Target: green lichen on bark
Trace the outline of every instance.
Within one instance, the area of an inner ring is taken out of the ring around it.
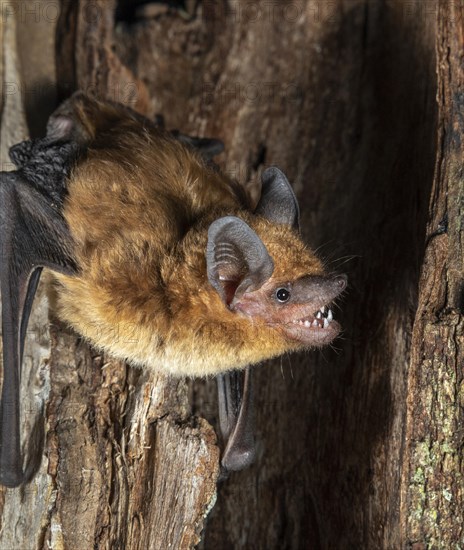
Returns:
[[[463,30],[464,2],[448,2],[444,0],[439,3],[437,43],[439,130],[435,177],[431,198],[427,243],[419,291],[419,303],[414,326],[409,385],[406,437],[406,465],[404,478],[406,485],[402,504],[404,515],[404,545],[430,549],[460,548],[464,546],[463,514],[464,510],[463,469],[464,434],[464,314],[463,310],[464,250],[462,235],[464,216],[462,159],[464,154],[464,71],[461,60]]]

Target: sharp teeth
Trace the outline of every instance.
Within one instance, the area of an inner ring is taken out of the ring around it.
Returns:
[[[309,320],[305,320],[304,323],[304,324],[306,327],[310,327],[311,326],[311,322]]]
[[[322,317],[322,312],[320,311],[319,310],[316,316],[316,318],[321,319]]]
[[[327,328],[329,324],[329,322],[327,318],[324,318],[324,328]]]
[[[322,308],[321,306],[321,311],[324,315],[326,311],[326,307],[324,306]]]
[[[331,321],[333,320],[333,317],[332,310],[329,309],[327,317],[328,320]]]
[[[319,324],[317,320],[315,319],[312,324],[312,326],[317,327],[319,326]]]

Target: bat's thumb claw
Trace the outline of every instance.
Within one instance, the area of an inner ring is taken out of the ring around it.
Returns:
[[[229,472],[235,471],[239,471],[249,467],[254,461],[256,454],[256,450],[254,445],[250,445],[252,446],[241,448],[235,448],[229,453],[227,447],[224,453],[221,464],[224,469]]]
[[[0,484],[9,488],[14,488],[20,486],[24,481],[24,474],[20,470],[16,470],[4,471],[0,470]]]

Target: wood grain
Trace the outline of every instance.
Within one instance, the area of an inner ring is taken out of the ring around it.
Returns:
[[[56,62],[60,97],[79,87],[129,102],[149,117],[162,112],[168,126],[189,133],[223,138],[227,151],[219,158],[222,168],[253,189],[262,169],[276,163],[290,176],[301,205],[303,234],[311,246],[319,248],[333,271],[347,271],[351,285],[336,314],[345,332],[332,349],[289,357],[256,368],[258,459],[253,467],[219,484],[216,501],[218,450],[210,423],[216,422],[216,395],[213,381],[175,382],[159,377],[154,380],[94,352],[56,323],[52,328],[53,353],[50,362],[50,396],[47,407],[47,483],[4,493],[5,505],[2,520],[2,548],[190,548],[355,548],[452,548],[464,544],[462,527],[463,377],[463,127],[462,56],[464,9],[463,0],[342,0],[269,3],[264,0],[208,1],[189,3],[188,14],[172,5],[134,10],[127,1],[65,2],[57,29]],[[93,21],[88,11],[94,9],[102,15]],[[135,94],[114,96],[129,89]]]

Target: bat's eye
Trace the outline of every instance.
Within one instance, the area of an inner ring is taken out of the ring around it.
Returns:
[[[283,303],[286,302],[290,299],[290,293],[288,289],[284,288],[279,288],[276,292],[276,297],[278,301]]]

